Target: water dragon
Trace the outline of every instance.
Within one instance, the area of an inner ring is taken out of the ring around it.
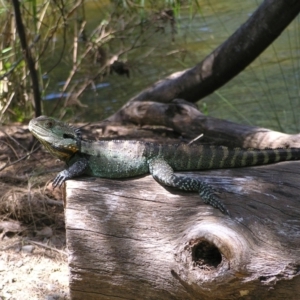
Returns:
[[[80,130],[51,117],[41,116],[30,121],[29,129],[32,133],[46,148],[53,155],[66,163],[68,167],[57,175],[53,181],[53,187],[61,186],[65,180],[85,174],[92,176],[108,178],[127,178],[149,173],[161,184],[186,191],[198,192],[204,202],[213,206],[225,214],[229,213],[226,207],[214,192],[211,186],[199,179],[186,175],[177,174],[173,171],[180,171],[214,169],[251,166],[273,163],[281,161],[300,159],[300,148],[252,149],[235,148],[231,149],[224,146],[204,145],[180,143],[174,144],[155,143],[135,140],[110,140],[90,141],[82,139]]]

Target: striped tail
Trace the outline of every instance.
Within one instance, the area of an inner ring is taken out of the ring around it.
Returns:
[[[295,160],[300,160],[300,148],[296,148],[256,149],[248,148],[250,149],[236,148],[232,149],[222,146],[197,145],[189,146],[185,144],[181,144],[174,148],[172,157],[166,157],[171,166],[176,170],[195,170],[210,169],[231,168],[251,166],[261,165],[274,163],[282,161]]]

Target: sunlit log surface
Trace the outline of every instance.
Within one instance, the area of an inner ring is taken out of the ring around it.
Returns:
[[[284,162],[267,166],[188,173],[201,178],[211,184],[229,209],[231,216],[225,216],[217,210],[203,203],[197,194],[180,192],[160,185],[150,176],[123,180],[112,180],[87,177],[79,180],[67,180],[65,191],[65,217],[67,232],[67,243],[69,251],[70,287],[72,299],[240,299],[300,299],[300,198],[299,194],[300,162]]]

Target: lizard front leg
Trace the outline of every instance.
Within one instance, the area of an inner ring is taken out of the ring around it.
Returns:
[[[60,186],[68,179],[84,174],[86,169],[88,165],[88,159],[84,158],[86,157],[82,157],[78,160],[68,168],[60,172],[54,179],[52,184],[54,188],[58,186]]]
[[[182,175],[177,175],[169,164],[164,160],[160,158],[154,158],[149,161],[149,170],[155,180],[165,185],[187,191],[197,191],[205,203],[209,204],[218,209],[225,214],[230,214],[226,208],[220,200],[215,196],[211,187],[206,183],[197,179],[190,177]]]

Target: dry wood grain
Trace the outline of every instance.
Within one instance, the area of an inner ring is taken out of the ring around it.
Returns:
[[[151,176],[122,180],[114,180],[89,178],[66,181],[66,204],[65,211],[67,234],[67,242],[69,250],[70,286],[72,299],[277,299],[300,299],[300,219],[299,172],[300,162],[285,162],[269,166],[188,173],[201,178],[213,185],[230,211],[231,217],[222,215],[219,211],[203,203],[197,194],[180,192],[170,188],[167,189],[154,181]]]

